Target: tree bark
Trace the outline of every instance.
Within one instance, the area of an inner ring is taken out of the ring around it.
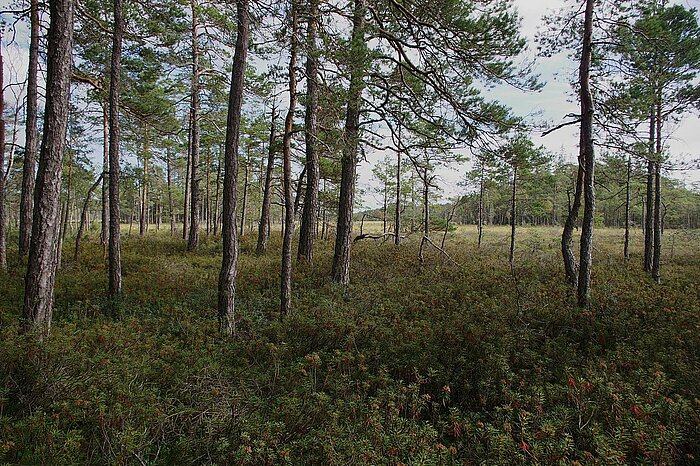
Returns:
[[[246,219],[247,200],[249,184],[249,173],[248,166],[250,158],[250,152],[248,149],[248,160],[244,164],[244,172],[245,180],[244,180],[242,205],[241,212],[240,227],[240,231],[239,236],[242,237],[244,236],[244,231]]]
[[[2,53],[2,37],[0,32],[0,273],[7,271],[6,229],[6,215],[5,204],[6,190],[4,173],[5,157],[5,133],[6,129],[4,115],[4,65]]]
[[[78,262],[79,258],[80,248],[80,244],[84,230],[87,219],[88,214],[88,210],[91,198],[93,193],[102,180],[104,174],[100,174],[97,179],[89,189],[86,195],[81,214],[79,227],[77,233],[75,243],[74,258],[74,262]]]
[[[660,274],[661,260],[661,237],[662,233],[661,204],[661,175],[662,141],[662,112],[660,100],[656,107],[656,152],[654,168],[655,184],[654,199],[653,222],[654,234],[652,268],[652,277],[655,282],[660,284],[661,280]]]
[[[122,289],[121,256],[119,186],[120,172],[119,154],[120,144],[119,109],[120,103],[120,82],[122,43],[124,25],[122,0],[114,0],[114,25],[110,72],[109,109],[109,165],[110,169],[109,178],[109,208],[110,212],[109,227],[109,297],[114,301],[118,299],[121,294]]]
[[[222,238],[223,246],[222,265],[219,277],[218,290],[219,333],[231,337],[235,332],[235,278],[237,269],[238,247],[236,231],[236,187],[237,181],[239,136],[241,123],[241,112],[246,62],[249,39],[249,0],[237,0],[237,35],[232,70],[232,77],[229,98],[227,122],[223,203],[223,219]]]
[[[357,154],[359,147],[359,123],[362,97],[365,60],[365,20],[366,0],[354,0],[353,24],[351,50],[352,62],[350,74],[350,85],[349,89],[344,132],[344,144],[341,165],[341,181],[334,255],[332,269],[332,281],[345,285],[349,284],[350,278],[351,241],[353,221],[353,212],[357,162]]]
[[[583,145],[582,143],[579,156],[576,182],[573,201],[570,206],[563,230],[561,243],[564,266],[567,280],[572,287],[576,287],[578,282],[578,265],[572,247],[574,230],[578,217],[580,211],[584,177]]]
[[[318,88],[318,52],[316,44],[316,39],[318,26],[319,10],[318,0],[308,0],[309,16],[306,41],[307,55],[306,66],[307,88],[305,122],[306,164],[306,188],[300,229],[297,259],[302,262],[313,262],[314,244],[316,237],[316,227],[318,219],[319,197],[319,179],[320,175],[319,158],[316,145],[317,133],[317,124],[319,95]]]
[[[219,201],[220,193],[221,171],[221,161],[219,155],[219,159],[217,162],[217,169],[216,184],[214,205],[213,226],[213,233],[215,237],[218,234],[219,222]]]
[[[257,245],[256,250],[256,254],[260,255],[266,252],[268,242],[270,234],[270,217],[272,190],[272,177],[274,169],[274,145],[276,137],[275,130],[275,123],[277,115],[275,106],[273,105],[271,113],[271,122],[268,146],[268,151],[267,164],[264,187]]]
[[[653,227],[654,217],[653,213],[654,197],[654,178],[655,172],[654,168],[655,144],[654,146],[656,127],[656,114],[653,107],[650,112],[650,124],[649,131],[647,171],[645,220],[644,237],[644,270],[651,273],[653,262],[654,229]]]
[[[631,176],[632,164],[631,155],[628,155],[627,171],[626,178],[626,189],[625,212],[625,226],[624,249],[624,256],[625,260],[628,260],[630,256],[629,248],[630,238],[630,228],[631,196]]]
[[[290,0],[291,23],[290,48],[290,58],[288,71],[289,87],[289,106],[285,121],[285,129],[283,141],[283,181],[285,216],[285,227],[283,239],[282,254],[281,277],[280,305],[281,317],[288,316],[291,312],[291,285],[292,263],[292,240],[295,226],[294,222],[295,218],[291,166],[291,157],[294,115],[296,104],[296,75],[295,68],[298,50],[297,36],[298,32],[298,25],[297,6],[295,0]]]
[[[171,237],[175,237],[175,222],[174,203],[172,193],[172,162],[171,157],[172,157],[170,144],[167,145],[166,152],[166,165],[167,187],[168,203],[170,219],[170,225]]]
[[[514,262],[515,247],[516,229],[516,205],[517,183],[517,165],[514,165],[513,170],[512,190],[511,201],[511,235],[510,242],[509,263],[512,265]]]
[[[395,200],[394,225],[394,245],[399,246],[401,242],[401,164],[402,160],[401,153],[401,128],[400,125],[398,129],[397,156],[396,187]]]
[[[101,180],[102,184],[101,233],[101,243],[103,250],[103,254],[106,250],[109,236],[109,178],[108,174],[109,170],[109,107],[107,102],[103,102],[103,175]]]
[[[183,218],[182,219],[183,227],[182,236],[183,240],[188,239],[188,224],[190,220],[189,216],[190,198],[191,161],[192,141],[191,133],[192,129],[192,124],[191,111],[188,118],[188,133],[187,156],[186,171],[184,193]]]
[[[205,200],[205,213],[206,235],[209,236],[211,232],[211,167],[211,149],[209,146],[207,149],[206,168],[205,177],[206,181]]]
[[[484,209],[483,205],[484,183],[484,167],[483,162],[481,162],[480,179],[479,193],[478,216],[478,221],[477,219],[478,227],[478,247],[480,247],[482,242],[483,232],[483,213]]]
[[[148,161],[150,148],[149,145],[149,133],[146,127],[144,134],[143,159],[143,168],[141,194],[140,214],[139,223],[139,236],[143,238],[145,235],[148,223]]]
[[[192,19],[191,37],[192,57],[191,110],[191,169],[190,192],[191,196],[190,205],[190,222],[188,242],[187,246],[188,250],[193,250],[197,248],[199,243],[199,181],[198,177],[199,151],[199,104],[200,98],[199,71],[198,30],[198,20],[195,0],[190,0]]]
[[[50,3],[50,26],[48,35],[46,101],[42,140],[36,184],[29,258],[25,281],[22,330],[26,333],[35,331],[42,337],[48,336],[51,324],[53,296],[56,268],[56,258],[57,232],[61,187],[62,160],[68,122],[72,40],[73,36],[73,0],[55,0]]]
[[[593,15],[594,0],[586,0],[586,6],[584,24],[584,35],[580,70],[581,114],[581,141],[583,145],[584,163],[584,213],[583,217],[580,247],[580,259],[577,296],[579,306],[583,307],[588,304],[590,292],[592,261],[592,249],[595,208],[595,195],[594,172],[595,166],[593,136],[593,119],[594,113],[593,100],[590,88],[590,69],[592,57]]]
[[[27,81],[27,93],[25,131],[25,148],[20,206],[19,255],[23,257],[28,253],[30,244],[32,225],[33,199],[36,177],[36,162],[38,143],[37,115],[38,111],[38,71],[40,26],[39,21],[38,0],[30,0],[30,35],[29,58]]]

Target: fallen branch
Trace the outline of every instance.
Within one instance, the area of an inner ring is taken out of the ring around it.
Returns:
[[[420,252],[420,258],[422,263],[422,254],[423,246],[426,242],[432,246],[442,254],[446,258],[456,266],[460,266],[460,264],[453,259],[444,249],[438,246],[431,240],[427,236],[423,236],[421,241]]]

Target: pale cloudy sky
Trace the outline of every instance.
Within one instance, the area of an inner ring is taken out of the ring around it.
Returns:
[[[580,114],[577,102],[570,97],[571,89],[565,78],[576,72],[576,65],[562,55],[549,58],[537,58],[536,71],[547,84],[541,92],[533,93],[524,93],[513,88],[499,87],[488,93],[491,98],[499,100],[507,104],[519,115],[538,115],[537,119],[548,120],[553,127],[565,121],[564,116],[570,113]],[[562,0],[513,0],[522,18],[522,32],[530,41],[529,57],[534,57],[536,49],[534,37],[545,13],[561,8],[566,2]],[[675,131],[668,147],[676,160],[700,159],[700,121],[697,116],[689,115]],[[575,125],[555,132],[543,138],[537,133],[532,134],[533,142],[557,153],[562,153],[569,161],[574,161],[578,150],[578,130]],[[457,185],[469,167],[469,163],[439,171],[442,193],[446,198],[463,193],[463,189]],[[361,186],[365,189],[364,204],[369,207],[379,206],[379,196],[370,193],[377,184],[371,176],[371,164],[383,158],[383,154],[375,154],[369,156],[370,164],[364,163],[359,169]],[[700,170],[691,172],[675,172],[671,175],[691,182],[700,181]],[[672,0],[671,2],[700,10],[700,0]],[[555,78],[558,73],[561,77]]]
[[[577,103],[570,101],[570,88],[565,78],[575,71],[576,64],[571,62],[561,55],[546,59],[538,58],[536,69],[546,83],[545,89],[538,93],[524,93],[511,88],[501,87],[489,92],[491,97],[502,101],[512,107],[517,114],[524,115],[539,114],[539,118],[547,120],[554,125],[562,122],[565,115],[569,113],[578,113]],[[533,56],[535,47],[532,41],[545,13],[559,8],[564,4],[564,0],[514,0],[515,6],[521,14],[523,34],[531,40],[530,56]],[[700,157],[700,122],[696,116],[689,116],[677,129],[669,145],[674,157],[680,159],[696,159]],[[533,139],[536,144],[542,144],[552,151],[565,154],[570,160],[574,160],[577,149],[577,129],[573,127],[563,129],[543,138],[533,133]],[[19,47],[4,48],[6,82],[10,71],[10,63],[14,66],[14,72],[23,75],[26,71],[27,53],[26,34],[20,33],[17,38]],[[368,155],[369,162],[362,162],[358,170],[360,178],[359,185],[368,193],[363,197],[365,206],[377,206],[380,200],[369,192],[376,184],[371,173],[371,166],[384,157],[383,153],[369,153]],[[462,192],[457,183],[468,168],[468,163],[440,171],[441,186],[445,196],[453,196]],[[700,172],[675,173],[674,175],[692,182],[700,180]],[[700,9],[700,0],[672,0],[672,3],[680,3],[687,7]],[[0,9],[8,8],[11,0],[0,0]],[[561,74],[561,80],[554,79],[557,73]],[[102,157],[95,153],[96,160]],[[10,100],[12,96],[6,95],[6,99]],[[97,144],[96,151],[100,150]]]

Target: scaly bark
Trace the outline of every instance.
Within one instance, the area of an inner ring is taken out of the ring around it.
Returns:
[[[276,109],[273,104],[268,147],[268,152],[267,163],[264,186],[262,204],[258,232],[258,237],[256,249],[256,254],[260,255],[266,252],[270,234],[270,217],[272,190],[272,178],[274,167],[274,147],[276,136],[275,122],[277,116]]]
[[[352,240],[353,212],[357,162],[357,155],[359,148],[359,123],[364,82],[364,72],[366,47],[364,30],[365,24],[366,0],[355,0],[354,4],[352,37],[351,46],[351,58],[350,85],[349,89],[344,132],[340,192],[337,222],[336,237],[332,270],[332,281],[346,285],[350,283],[350,259]]]
[[[222,240],[223,244],[222,265],[219,277],[218,290],[218,303],[219,331],[221,335],[232,336],[235,332],[235,278],[237,269],[238,247],[236,228],[236,192],[238,161],[238,151],[241,120],[241,111],[246,63],[249,40],[249,0],[237,0],[237,35],[232,70],[232,76],[229,96],[225,153],[225,166],[223,196],[223,217]]]
[[[198,25],[197,6],[195,0],[190,0],[192,19],[191,37],[192,57],[191,107],[190,111],[191,115],[191,146],[190,193],[191,197],[190,204],[190,222],[187,250],[192,250],[196,249],[199,243],[199,180],[198,176],[199,154],[199,103],[200,99],[199,68],[198,31]]]
[[[122,44],[124,25],[122,0],[114,0],[114,24],[110,74],[109,105],[109,165],[110,169],[109,178],[109,209],[110,213],[109,226],[109,297],[114,301],[120,297],[122,289],[121,256],[120,221],[119,187],[120,173],[119,153],[120,141],[119,111],[120,101],[120,81]]]
[[[288,316],[291,312],[291,285],[292,263],[292,240],[295,226],[294,224],[295,216],[292,184],[291,159],[294,114],[296,105],[296,74],[295,67],[298,50],[298,24],[297,7],[294,0],[290,0],[291,23],[290,46],[290,58],[288,71],[289,87],[289,106],[285,121],[285,128],[283,140],[283,182],[285,217],[285,228],[283,238],[281,274],[280,307],[281,317]]]
[[[307,85],[305,124],[306,161],[306,188],[300,229],[297,259],[301,261],[312,262],[318,217],[319,203],[319,180],[320,176],[319,159],[316,142],[317,136],[317,123],[319,99],[318,84],[318,63],[316,39],[318,26],[319,11],[318,0],[308,0],[309,13],[306,42],[306,48],[307,58],[305,67],[306,71]]]
[[[28,265],[25,280],[25,292],[22,317],[22,329],[24,333],[35,331],[41,336],[47,336],[50,330],[56,267],[57,232],[61,187],[62,160],[68,123],[72,41],[73,37],[73,10],[74,2],[70,0],[55,0],[50,3],[50,26],[48,34],[46,102],[42,141],[35,192],[31,239]]]
[[[580,248],[580,259],[577,296],[578,300],[578,305],[582,307],[588,304],[590,294],[595,206],[595,195],[594,172],[595,166],[593,136],[593,125],[594,107],[592,95],[590,89],[590,69],[592,56],[593,14],[594,0],[587,0],[584,21],[584,33],[580,73],[581,129],[581,140],[584,151],[584,212],[582,226]]]
[[[37,115],[38,111],[38,71],[40,27],[39,23],[38,0],[30,0],[30,35],[29,58],[27,81],[26,117],[25,126],[25,150],[22,179],[20,206],[19,256],[26,256],[29,250],[32,226],[33,199],[36,177],[36,162],[38,143]]]

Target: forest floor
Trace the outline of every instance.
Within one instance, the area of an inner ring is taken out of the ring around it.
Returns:
[[[280,238],[275,234],[268,255],[254,256],[255,234],[243,237],[236,300],[238,335],[233,341],[217,336],[216,287],[220,263],[220,243],[205,239],[199,251],[188,253],[182,240],[151,232],[146,239],[123,235],[124,296],[118,317],[104,315],[107,272],[95,230],[89,233],[79,264],[73,262],[68,240],[58,277],[51,335],[44,343],[17,336],[23,289],[23,269],[15,254],[10,256],[10,274],[0,277],[0,464],[452,464],[698,464],[700,460],[700,232],[668,231],[664,238],[663,284],[655,285],[641,269],[641,232],[634,231],[632,260],[622,260],[622,230],[596,230],[592,306],[580,310],[563,279],[558,228],[520,228],[514,269],[508,265],[508,228],[486,227],[482,248],[475,247],[475,227],[460,227],[448,236],[445,248],[454,263],[432,249],[422,264],[417,260],[418,238],[410,238],[400,247],[367,239],[354,244],[350,286],[346,290],[329,282],[332,242],[320,242],[314,264],[294,267],[293,315],[281,322],[278,314]]]

